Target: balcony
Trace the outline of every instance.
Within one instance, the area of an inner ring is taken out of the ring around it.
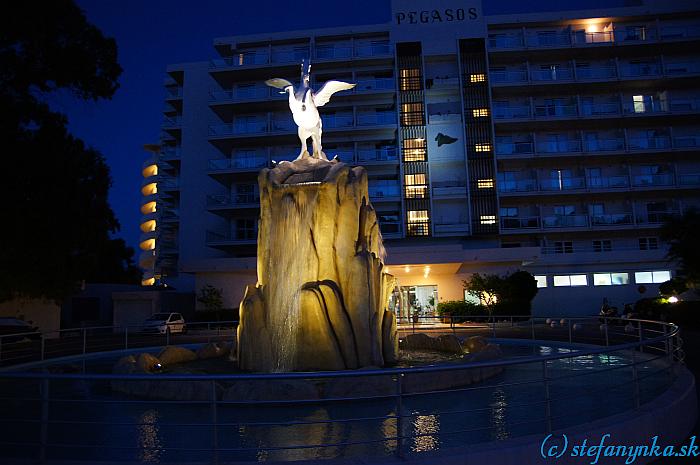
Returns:
[[[314,59],[321,61],[354,58],[393,57],[393,47],[389,44],[355,44],[354,46],[350,44],[318,44],[315,49]]]
[[[381,218],[379,222],[381,232],[384,239],[388,239],[395,238],[400,238],[402,233],[401,232],[401,221],[381,221]]]
[[[627,175],[615,175],[617,176],[597,177],[591,177],[587,178],[587,185],[589,189],[623,188],[629,187],[629,179]]]
[[[207,230],[205,240],[207,246],[214,247],[221,247],[243,245],[255,245],[257,241],[257,233],[253,231],[248,231],[244,234],[228,234]]]
[[[535,179],[522,179],[518,180],[499,180],[497,184],[498,186],[498,191],[501,193],[531,192],[537,190],[537,183]]]
[[[671,147],[671,138],[668,136],[658,136],[656,137],[630,137],[628,140],[628,147],[630,151],[645,150],[656,150],[667,149]]]
[[[637,215],[636,220],[637,224],[662,224],[681,215],[681,211],[671,210],[666,211],[660,211],[643,213]]]
[[[540,229],[540,216],[531,216],[529,217],[501,217],[500,220],[501,224],[501,228],[505,230],[522,229]]]
[[[548,81],[546,82],[555,81],[572,81],[574,78],[574,74],[572,68],[554,68],[550,69],[545,69],[531,70],[530,77],[532,81]]]
[[[243,209],[258,208],[260,201],[259,194],[245,193],[247,194],[236,194],[232,196],[228,195],[207,195],[206,202],[207,207],[218,209],[224,208],[231,209]]]
[[[211,159],[208,163],[208,168],[210,172],[225,171],[229,171],[233,172],[240,171],[259,171],[260,169],[268,166],[268,162],[267,158],[261,157],[247,157],[244,158]]]
[[[634,175],[632,178],[632,185],[635,187],[652,187],[673,186],[675,183],[673,174],[648,174]]]
[[[397,124],[395,112],[376,112],[372,113],[358,113],[357,117],[356,126],[394,125]]]
[[[432,194],[435,199],[443,198],[462,198],[467,196],[466,182],[457,180],[455,181],[437,181],[432,183]]]
[[[679,186],[700,186],[700,173],[698,174],[678,174],[678,182]]]
[[[576,68],[576,77],[578,81],[587,81],[608,80],[617,78],[617,69],[612,66],[588,67],[578,66]]]
[[[433,234],[436,236],[460,236],[468,234],[470,230],[468,222],[445,223],[435,222],[433,224]]]
[[[551,191],[577,190],[586,188],[585,177],[563,177],[558,179],[546,179],[540,181],[540,191]]]
[[[373,183],[370,181],[368,189],[370,198],[374,202],[391,202],[400,201],[401,191],[400,187],[398,183],[386,184],[381,184]]]
[[[496,120],[507,120],[528,119],[532,118],[532,114],[529,106],[518,106],[514,107],[494,107],[493,112],[493,118]]]
[[[510,155],[531,154],[535,154],[534,146],[534,142],[496,142],[495,146],[497,155]]]
[[[581,141],[577,140],[559,140],[561,141],[556,141],[538,142],[536,145],[536,149],[538,153],[545,153],[543,154],[555,153],[581,152]]]
[[[180,129],[182,125],[182,117],[178,115],[179,116],[168,117],[164,118],[162,124],[162,128],[167,130],[170,129]]]
[[[616,214],[611,214],[591,215],[591,225],[595,227],[596,226],[607,226],[626,225],[630,225],[634,224],[634,221],[632,213],[614,213]]]
[[[551,215],[542,217],[542,224],[543,228],[572,228],[589,227],[589,216],[581,214],[573,214],[571,215]]]
[[[396,147],[384,147],[386,148],[374,149],[358,149],[356,153],[355,160],[356,163],[373,164],[394,164],[398,163],[398,151]],[[352,153],[351,151],[348,159],[352,159]]]
[[[183,91],[182,87],[166,87],[166,100],[181,99],[183,96]]]
[[[182,152],[180,147],[175,147],[163,146],[161,150],[161,155],[164,160],[168,161],[179,160]]]

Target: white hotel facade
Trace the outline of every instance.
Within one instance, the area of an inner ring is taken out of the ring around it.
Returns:
[[[223,290],[226,307],[237,307],[246,285],[255,283],[259,169],[298,155],[298,138],[285,97],[263,83],[270,77],[283,77],[298,83],[301,59],[311,56],[313,88],[332,78],[358,83],[354,90],[337,94],[322,110],[325,153],[367,168],[371,201],[377,211],[388,252],[387,262],[406,296],[429,312],[433,295],[440,301],[465,298],[462,282],[474,272],[502,273],[522,268],[536,276],[541,287],[533,305],[537,315],[596,313],[604,296],[617,306],[655,295],[658,284],[674,275],[676,265],[666,260],[666,248],[658,236],[661,223],[700,203],[700,9],[691,2],[646,1],[637,6],[605,10],[484,16],[479,0],[393,1],[391,23],[373,25],[216,38],[214,60],[168,66],[161,147],[153,146],[143,168],[143,219],[140,263],[146,271],[144,285],[159,279],[182,290],[197,290],[209,283]]]

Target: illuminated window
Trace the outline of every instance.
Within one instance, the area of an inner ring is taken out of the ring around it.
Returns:
[[[629,277],[628,273],[596,273],[593,275],[594,285],[595,286],[625,285],[629,283]]]
[[[493,179],[478,179],[477,182],[477,188],[482,189],[493,188],[494,184]]]
[[[655,271],[635,272],[635,281],[637,284],[658,283],[662,283],[671,279],[670,271],[664,271]]]
[[[427,186],[425,174],[421,173],[417,174],[409,174],[405,175],[405,198],[423,198],[427,197],[428,186]]]
[[[553,278],[554,287],[586,286],[588,285],[586,276],[587,275],[555,275]]]
[[[495,224],[496,222],[496,216],[494,215],[481,215],[480,218],[480,222],[482,225],[486,225]]]
[[[478,144],[475,144],[475,151],[478,152],[487,152],[491,150],[491,145],[487,143],[482,143]]]
[[[482,117],[486,117],[490,114],[488,108],[476,108],[471,110],[474,118]]]
[[[416,103],[405,103],[401,105],[400,121],[402,126],[406,126],[425,125],[425,119],[423,103],[418,102]]]
[[[156,221],[154,220],[150,220],[145,222],[140,225],[140,229],[144,232],[148,232],[153,231],[156,229]]]
[[[145,178],[157,175],[158,173],[158,166],[154,164],[155,165],[150,165],[143,169],[142,172],[143,177]]]
[[[537,288],[546,288],[547,286],[547,279],[546,275],[535,275],[534,277],[537,283]]]
[[[404,161],[426,161],[426,148],[427,150],[426,140],[422,138],[415,139],[403,139],[403,157]]]
[[[479,74],[471,74],[470,77],[470,82],[475,83],[480,82],[484,82],[485,80],[485,74],[481,73],[477,73]]]
[[[145,204],[141,207],[141,212],[142,214],[146,214],[151,213],[156,211],[156,201],[152,201]]]
[[[633,98],[633,108],[635,113],[644,113],[646,110],[645,106],[644,97],[643,95],[634,95]]]
[[[400,90],[405,91],[417,90],[421,90],[421,74],[419,68],[411,68],[407,69],[401,69],[399,72],[399,82]]]
[[[157,193],[157,183],[150,183],[144,186],[143,186],[141,191],[144,196],[152,195]]]
[[[407,231],[408,235],[413,236],[427,236],[429,229],[429,218],[427,210],[409,210],[407,213],[408,222],[407,227]]]
[[[139,245],[142,250],[151,250],[155,249],[155,243],[156,245],[155,239],[148,239],[146,240],[141,242]]]
[[[155,284],[155,278],[151,277],[152,278],[144,279],[141,282],[142,287],[143,286],[150,286]]]

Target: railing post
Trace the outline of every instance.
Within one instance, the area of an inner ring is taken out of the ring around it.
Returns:
[[[640,399],[639,382],[637,368],[636,355],[636,351],[632,350],[632,366],[633,388],[633,393],[634,403],[635,409],[639,408],[640,404]]]
[[[40,360],[42,360],[42,362],[45,358],[45,337],[43,333],[41,335]]]
[[[82,333],[82,355],[86,355],[87,351],[87,329],[85,328],[83,328]]]
[[[169,346],[170,344],[170,328],[166,321],[165,337],[166,335],[166,346]]]
[[[551,433],[552,429],[551,411],[551,407],[549,387],[548,378],[547,361],[543,359],[542,365],[543,383],[544,387],[545,405],[546,433]]]
[[[531,316],[531,338],[534,342],[535,338],[535,325],[534,318],[535,317]]]
[[[643,339],[642,322],[640,321],[638,321],[638,332],[639,350],[640,352],[644,352],[642,343]]]
[[[2,344],[3,338],[4,337],[0,336],[0,363],[2,360]]]
[[[567,320],[568,330],[568,341],[571,345],[572,341],[572,328],[571,319],[569,319]]]
[[[40,387],[41,403],[40,439],[39,462],[43,464],[46,460],[46,449],[48,442],[48,431],[49,409],[50,400],[49,393],[49,378],[42,378]]]
[[[128,348],[128,334],[129,334],[128,330],[128,326],[126,326],[125,328],[125,332],[124,349],[127,350]]]
[[[216,382],[213,380],[211,380],[211,414],[212,436],[212,464],[217,465],[219,460],[218,453],[218,422],[217,399]]]
[[[401,373],[396,376],[396,455],[399,457],[403,457],[403,429],[402,406],[402,396],[403,390],[402,381],[404,374]]]
[[[495,315],[492,315],[492,337],[495,338],[496,338],[496,324]]]
[[[210,343],[211,341],[211,334],[210,336],[211,330],[211,323],[209,322],[207,322],[207,343]]]
[[[609,346],[609,333],[608,335],[609,320],[610,319],[606,318],[603,320],[605,321],[604,325],[605,343],[606,347]]]

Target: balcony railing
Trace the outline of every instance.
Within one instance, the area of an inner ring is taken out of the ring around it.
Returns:
[[[268,162],[267,158],[261,157],[247,157],[245,158],[239,158],[213,159],[209,160],[208,167],[210,171],[248,170],[255,169],[259,169],[267,166]]]
[[[632,182],[633,186],[637,187],[658,186],[669,186],[674,185],[674,178],[673,174],[650,174],[634,175],[632,178]]]
[[[530,75],[532,81],[568,81],[573,80],[573,70],[570,68],[555,68],[553,69],[545,69],[531,70]]]
[[[536,145],[537,152],[544,153],[556,153],[577,152],[581,152],[581,141],[577,140],[561,140],[563,141],[538,142]]]
[[[437,181],[432,183],[432,193],[434,197],[449,196],[466,196],[467,189],[466,188],[466,182],[457,180],[453,181]]]
[[[661,224],[666,222],[672,219],[680,216],[680,212],[675,210],[667,210],[669,211],[648,212],[645,214],[641,214],[637,215],[637,223],[644,224]]]
[[[632,213],[612,213],[614,214],[609,214],[591,215],[591,226],[604,226],[625,225],[629,225],[634,224],[634,221]]]
[[[535,110],[534,114],[536,118],[546,118],[569,117],[574,117],[578,115],[578,110],[576,104],[570,104],[568,105],[535,105]]]
[[[452,222],[448,223],[436,222],[433,225],[433,230],[434,234],[439,235],[464,234],[469,233],[469,223],[463,220],[460,222]]]
[[[540,228],[540,216],[531,216],[529,217],[501,217],[501,229],[527,229]]]
[[[589,219],[588,215],[576,214],[570,215],[550,215],[542,217],[542,224],[544,228],[560,228],[583,227],[589,226]]]
[[[493,115],[494,119],[528,119],[532,117],[532,114],[529,106],[519,106],[515,107],[493,107]]]
[[[678,181],[679,185],[684,186],[700,186],[700,174],[678,174]]]
[[[667,136],[659,136],[655,137],[630,137],[628,140],[628,146],[630,150],[666,149],[671,147],[671,139]]]
[[[606,80],[618,77],[617,76],[617,69],[613,66],[586,67],[580,66],[576,66],[576,74],[577,80],[581,81],[598,80]]]
[[[375,149],[358,149],[356,155],[355,161],[359,163],[368,162],[398,161],[398,152],[396,147],[388,147],[387,148]],[[352,152],[350,152],[350,158],[352,158]]]
[[[537,184],[535,179],[523,179],[519,180],[499,180],[497,184],[499,192],[531,192],[537,190]]]
[[[560,179],[546,179],[540,181],[540,189],[543,191],[554,191],[569,190],[582,189],[586,187],[585,181],[585,177],[563,177]]]
[[[236,194],[232,196],[228,195],[207,195],[206,201],[207,207],[225,207],[248,206],[252,204],[259,204],[260,199],[258,194],[247,193],[245,194]]]
[[[396,114],[393,112],[376,112],[374,113],[357,113],[357,126],[389,125],[396,125]]]
[[[370,197],[378,199],[384,198],[395,197],[399,197],[401,192],[399,184],[395,184],[389,185],[390,184],[378,185],[370,185],[368,189]]]
[[[625,149],[625,142],[623,138],[615,138],[613,139],[590,139],[584,140],[584,150],[588,152],[621,151]]]
[[[241,244],[254,244],[257,239],[257,231],[248,231],[245,233],[237,234],[223,233],[207,230],[206,233],[206,244],[213,244],[217,243],[222,244],[229,244],[234,245]]]
[[[489,78],[492,83],[520,83],[528,81],[528,77],[527,70],[489,70]]]
[[[534,144],[531,142],[496,142],[496,153],[500,155],[521,154],[530,154],[534,153]]]
[[[591,177],[587,178],[587,184],[588,188],[594,189],[599,188],[616,188],[629,187],[629,179],[627,175],[615,175],[617,176],[597,177]]]

